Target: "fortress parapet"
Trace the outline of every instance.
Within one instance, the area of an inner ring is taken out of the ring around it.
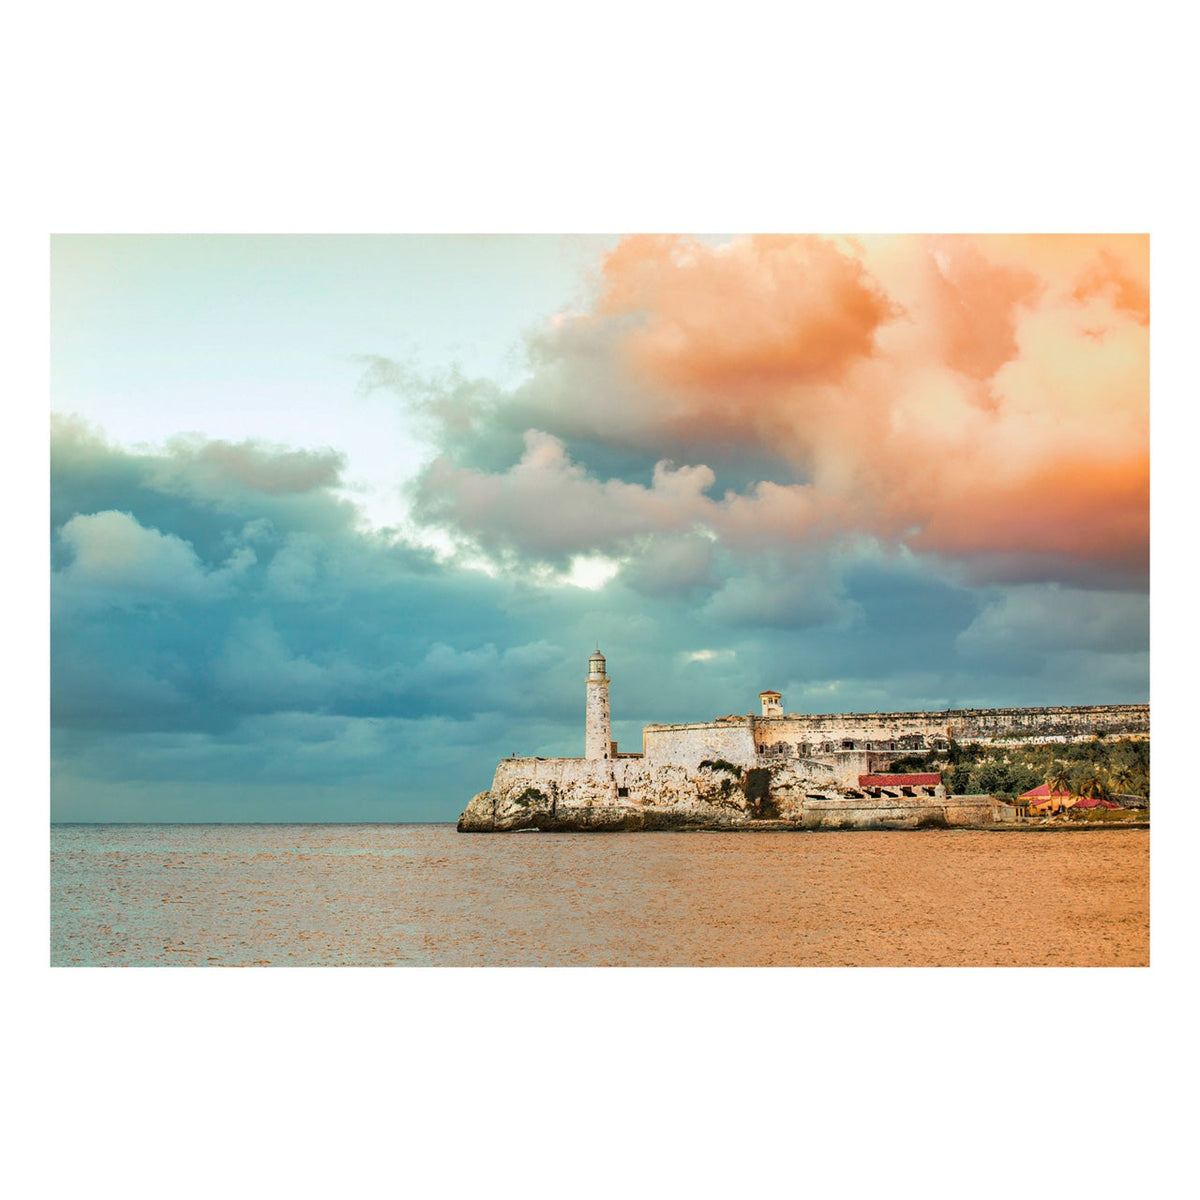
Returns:
[[[722,760],[745,768],[756,766],[757,756],[753,716],[738,718],[724,718],[717,721],[683,724],[650,724],[643,728],[643,755],[647,764],[656,766],[677,765],[696,769],[701,761]]]
[[[755,737],[760,750],[776,745],[797,747],[796,753],[826,753],[840,749],[906,751],[946,748],[951,738],[961,743],[976,741],[1054,741],[1085,740],[1097,735],[1149,736],[1149,704],[1121,704],[1115,705],[1059,706],[1030,708],[958,709],[892,712],[762,716],[755,719]]]

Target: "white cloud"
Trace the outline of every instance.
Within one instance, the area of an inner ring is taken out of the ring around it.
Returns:
[[[145,527],[127,512],[110,510],[86,515],[76,515],[63,525],[61,539],[74,555],[63,574],[69,582],[142,598],[211,598],[223,594],[230,578],[248,568],[256,559],[248,547],[240,547],[221,570],[207,572],[191,545],[176,535]]]
[[[621,566],[621,562],[602,555],[577,555],[572,559],[570,572],[564,577],[564,583],[587,590],[596,590],[600,588],[617,574]]]
[[[706,648],[685,653],[681,656],[684,662],[708,662],[720,659],[731,659],[735,657],[735,651],[730,649],[716,650]]]

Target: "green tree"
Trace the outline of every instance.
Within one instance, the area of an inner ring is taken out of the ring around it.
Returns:
[[[1012,769],[1012,786],[1015,794],[1019,795],[1031,790],[1043,782],[1043,778],[1040,774],[1027,764],[1013,764]]]
[[[967,794],[970,786],[970,768],[963,763],[952,767],[945,777],[944,781],[949,793],[957,795]]]
[[[1050,772],[1045,781],[1051,794],[1066,791],[1072,791],[1070,778],[1065,768],[1059,764],[1055,764],[1055,768]]]
[[[1112,789],[1118,793],[1130,793],[1136,777],[1132,766],[1124,763],[1115,767],[1109,774],[1109,781]]]
[[[973,778],[980,792],[992,794],[1011,794],[1013,781],[1011,769],[1006,762],[988,759],[973,774]]]

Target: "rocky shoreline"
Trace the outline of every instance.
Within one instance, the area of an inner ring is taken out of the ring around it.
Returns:
[[[1147,819],[1091,821],[1018,817],[1015,809],[990,795],[888,797],[875,799],[834,794],[814,795],[792,787],[764,787],[760,794],[749,794],[746,788],[715,789],[702,772],[692,780],[692,789],[673,789],[667,802],[591,798],[577,786],[566,792],[552,784],[539,787],[529,780],[508,779],[503,786],[476,794],[461,815],[456,827],[460,833],[547,832],[809,832],[813,831],[959,829],[1023,832],[1150,827]]]
[[[851,829],[912,830],[986,827],[999,820],[1002,806],[990,796],[961,796],[870,799],[830,796],[772,796],[768,790],[756,801],[737,791],[707,797],[700,791],[685,800],[663,805],[643,802],[619,803],[563,803],[559,797],[529,786],[477,793],[458,820],[459,833],[540,831],[549,832],[653,832],[678,831],[767,832]]]

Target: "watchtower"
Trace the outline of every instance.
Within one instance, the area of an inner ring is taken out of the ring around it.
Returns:
[[[611,754],[611,730],[609,700],[609,679],[606,674],[606,660],[598,648],[589,658],[589,673],[586,680],[586,724],[585,755],[586,759],[607,760]]]
[[[762,717],[780,717],[784,716],[781,693],[771,690],[760,692],[759,696],[762,706]]]

